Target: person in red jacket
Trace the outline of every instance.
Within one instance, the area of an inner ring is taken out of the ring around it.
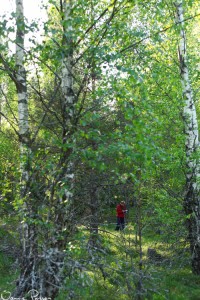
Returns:
[[[122,201],[118,204],[117,205],[116,209],[117,215],[117,224],[115,230],[123,230],[125,227],[125,213],[127,212],[125,203],[126,202]]]

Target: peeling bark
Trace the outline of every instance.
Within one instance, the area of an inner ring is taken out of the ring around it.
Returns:
[[[61,86],[63,98],[62,105],[63,129],[62,136],[63,148],[61,152],[61,167],[63,170],[63,176],[66,187],[61,200],[60,198],[61,208],[61,214],[58,214],[59,218],[63,220],[63,224],[60,224],[62,229],[63,225],[68,228],[68,232],[72,230],[73,222],[73,215],[71,214],[71,210],[73,194],[72,192],[74,179],[73,164],[70,159],[70,155],[74,149],[70,148],[67,152],[65,149],[68,143],[73,143],[73,134],[75,130],[75,105],[76,97],[74,92],[73,77],[73,38],[72,15],[73,1],[71,0],[68,1],[64,0],[62,3],[63,25],[63,37],[62,41],[63,55],[61,77]],[[62,213],[64,208],[65,215]]]
[[[23,201],[23,206],[20,212],[22,220],[24,221],[20,232],[21,236],[20,237],[23,244],[20,260],[20,274],[15,291],[13,293],[13,298],[23,298],[30,299],[40,297],[54,299],[58,293],[63,279],[62,270],[64,263],[64,253],[58,244],[58,239],[56,230],[50,233],[49,231],[50,241],[46,240],[43,236],[44,243],[38,247],[38,230],[40,227],[37,223],[38,204],[36,199],[34,199],[34,178],[31,163],[31,142],[29,129],[28,110],[28,99],[27,90],[26,71],[24,65],[24,58],[25,54],[24,49],[24,42],[25,32],[23,8],[23,0],[16,0],[16,13],[17,17],[16,22],[17,29],[16,34],[16,76],[15,81],[18,97],[19,138],[20,142],[21,170],[21,175],[20,196]],[[31,295],[31,291],[37,291],[37,295]],[[63,221],[58,220],[58,223]],[[62,209],[62,214],[64,213]]]
[[[194,274],[200,275],[200,197],[199,193],[200,189],[199,180],[200,175],[198,154],[199,150],[198,124],[195,105],[191,86],[189,78],[189,74],[187,58],[186,47],[186,36],[184,28],[184,18],[183,5],[182,0],[177,0],[175,4],[176,8],[177,18],[177,23],[180,28],[179,57],[179,61],[181,78],[183,93],[183,98],[185,102],[184,111],[184,119],[186,139],[186,186],[185,196],[184,203],[184,207],[187,218],[187,225],[189,236],[190,248],[191,252],[192,270]]]
[[[21,172],[20,193],[20,197],[23,202],[20,212],[22,223],[20,230],[20,235],[22,247],[22,251],[20,259],[20,267],[21,271],[16,290],[14,291],[14,295],[24,296],[26,291],[28,291],[31,286],[30,282],[34,282],[35,273],[34,270],[35,258],[38,252],[37,247],[37,232],[34,224],[27,222],[29,220],[34,218],[35,212],[32,205],[29,205],[30,195],[31,194],[30,189],[31,155],[30,140],[28,104],[28,100],[26,76],[26,71],[24,65],[24,58],[25,54],[24,49],[25,28],[24,23],[23,0],[16,0],[16,24],[17,28],[16,35],[16,52],[15,56],[16,62],[16,74],[15,81],[18,97],[18,121],[19,131],[20,153],[20,166]]]

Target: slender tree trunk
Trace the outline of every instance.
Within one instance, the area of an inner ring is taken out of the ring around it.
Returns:
[[[74,92],[73,81],[73,39],[72,14],[73,0],[63,0],[63,16],[64,14],[63,23],[63,39],[62,43],[63,51],[63,55],[64,57],[62,61],[62,83],[61,83],[63,98],[63,105],[62,109],[63,119],[63,148],[74,139],[71,137],[76,129],[75,120],[75,107],[76,97]],[[66,163],[68,164],[66,174],[66,180],[70,182],[69,189],[71,189],[74,176],[73,169],[73,165],[69,158],[71,153],[74,150],[67,151],[63,149],[61,157],[61,160],[65,165],[66,168]],[[72,193],[66,189],[65,193],[65,197],[68,199],[72,198]]]
[[[90,180],[91,185],[90,196],[90,201],[89,205],[91,213],[90,224],[90,235],[88,245],[93,248],[95,248],[99,246],[98,244],[99,236],[98,237],[99,229],[99,213],[98,188],[96,184],[98,181],[98,177],[97,179],[95,175],[91,170],[92,177]],[[96,88],[96,65],[94,55],[92,55],[90,59],[91,69],[91,78],[92,94],[92,98],[94,104],[96,101],[96,94],[95,96]],[[91,2],[90,15],[87,17],[91,17],[91,23],[94,23],[95,18],[94,17],[94,11],[93,2]],[[94,151],[98,148],[98,147],[94,141],[93,140],[92,147]]]
[[[28,299],[44,297],[54,300],[57,295],[64,279],[63,272],[65,265],[66,256],[64,251],[66,247],[68,236],[73,225],[72,202],[72,193],[74,177],[73,170],[73,165],[71,161],[70,156],[73,150],[67,146],[73,142],[72,138],[76,127],[74,108],[76,99],[73,88],[73,45],[72,36],[73,30],[72,25],[72,1],[64,0],[60,2],[63,30],[63,54],[61,78],[62,78],[62,102],[63,128],[62,139],[63,145],[60,151],[60,162],[57,169],[57,173],[53,179],[50,189],[49,205],[53,205],[50,214],[50,222],[53,228],[48,230],[48,239],[42,235],[39,242],[36,231],[40,228],[41,234],[45,234],[45,229],[40,227],[37,222],[37,218],[38,202],[34,200],[34,190],[33,173],[31,161],[31,141],[29,128],[28,111],[28,102],[26,72],[24,65],[25,52],[24,47],[25,28],[24,23],[23,0],[16,0],[16,74],[9,74],[16,85],[18,97],[19,133],[21,165],[20,199],[24,201],[20,212],[23,225],[20,232],[20,237],[23,244],[20,262],[20,274],[15,291],[13,293],[13,298],[26,298]],[[34,294],[30,293],[35,290]],[[58,185],[61,181],[61,186]],[[40,241],[40,247],[38,246]]]
[[[17,27],[16,36],[16,85],[18,97],[18,117],[19,131],[20,153],[20,164],[21,174],[20,193],[20,197],[23,202],[20,213],[23,221],[20,230],[22,246],[22,254],[20,258],[20,264],[21,272],[17,288],[14,295],[22,295],[31,287],[30,282],[34,285],[35,279],[35,274],[33,270],[34,258],[37,252],[37,235],[34,224],[28,223],[27,221],[34,217],[34,212],[32,208],[28,203],[30,195],[30,182],[31,158],[30,137],[28,115],[28,101],[26,77],[26,71],[24,65],[24,39],[25,35],[23,5],[23,0],[16,0],[16,23]]]
[[[72,18],[73,18],[72,14],[73,0],[65,0],[62,2],[63,28],[63,38],[62,43],[63,55],[61,75],[62,103],[62,118],[63,122],[62,141],[62,146],[60,160],[60,165],[62,177],[61,179],[62,183],[65,187],[64,191],[59,199],[57,207],[57,230],[63,233],[63,228],[67,228],[66,233],[70,233],[73,229],[73,223],[74,215],[72,211],[73,203],[73,193],[74,171],[74,167],[70,157],[73,150],[72,146],[69,147],[67,146],[74,143],[73,136],[76,129],[75,120],[75,103],[76,97],[74,92],[73,81],[73,41],[72,34],[73,36]],[[62,241],[60,247],[65,247],[67,239],[66,234],[65,237]]]
[[[184,27],[184,20],[183,5],[182,0],[177,0],[175,4],[176,8],[177,16],[177,24],[180,28],[179,58],[180,69],[181,75],[181,79],[183,90],[183,97],[185,102],[184,111],[184,117],[186,140],[186,191],[185,195],[184,204],[185,211],[187,218],[187,226],[189,234],[190,249],[191,251],[192,267],[193,273],[200,275],[200,200],[199,189],[200,191],[199,180],[200,173],[199,166],[199,161],[198,154],[199,148],[198,125],[196,111],[191,85],[189,79],[189,75],[187,58],[186,49],[186,37]]]
[[[139,182],[137,199],[136,216],[137,231],[138,239],[136,246],[139,246],[138,250],[139,252],[139,258],[138,273],[138,277],[136,285],[136,292],[135,299],[138,300],[142,300],[143,298],[144,289],[143,278],[143,258],[142,235],[142,194],[141,196],[142,180],[141,171],[139,171],[138,174],[138,180]]]
[[[60,8],[62,20],[63,32],[62,46],[63,54],[63,58],[61,64],[61,70],[62,112],[62,145],[60,151],[60,161],[58,166],[56,182],[58,182],[55,187],[53,192],[54,204],[54,210],[51,216],[51,220],[54,225],[49,237],[48,249],[45,251],[43,256],[46,261],[42,277],[43,287],[40,291],[40,295],[44,297],[50,297],[52,300],[58,293],[59,289],[62,285],[64,279],[63,272],[65,269],[65,262],[67,258],[65,255],[66,244],[72,231],[74,226],[73,201],[73,197],[74,167],[70,157],[73,150],[72,144],[73,142],[73,134],[76,129],[74,107],[76,98],[74,93],[73,82],[73,43],[72,36],[73,32],[72,21],[72,10],[73,4],[72,0],[64,0],[60,2]]]
[[[98,189],[96,185],[95,187],[95,183],[93,183],[89,195],[90,193],[90,202],[88,206],[90,207],[91,214],[90,221],[90,235],[88,245],[93,248],[96,247],[98,247],[98,243],[99,217],[99,212],[98,193]]]
[[[63,272],[65,269],[65,263],[67,259],[65,252],[67,242],[70,234],[73,229],[73,184],[74,180],[73,165],[70,157],[73,149],[70,145],[73,143],[73,134],[75,130],[75,126],[74,122],[75,116],[74,112],[75,96],[73,86],[73,44],[72,35],[73,31],[72,22],[72,8],[73,4],[71,0],[62,0],[60,3],[60,8],[62,20],[63,32],[62,46],[63,56],[61,64],[61,86],[62,96],[61,100],[62,106],[62,145],[60,151],[60,161],[57,168],[57,172],[55,176],[55,182],[52,182],[52,199],[54,199],[52,205],[54,208],[51,213],[51,220],[53,227],[49,234],[49,239],[43,250],[43,260],[45,263],[40,273],[42,287],[39,289],[41,297],[47,297],[54,299],[58,293],[63,284],[64,277]]]
[[[24,65],[24,25],[23,4],[23,0],[16,0],[16,13],[17,17],[16,21],[17,25],[16,42],[16,83],[18,98],[18,118],[19,128],[20,150],[21,159],[20,162],[21,172],[22,176],[21,181],[21,188],[20,190],[22,199],[26,197],[26,186],[29,179],[30,163],[29,159],[31,150],[30,149],[30,138],[28,116],[28,100],[26,78],[26,71]]]
[[[18,123],[19,129],[20,151],[20,162],[21,176],[20,193],[20,197],[24,200],[24,204],[22,217],[24,218],[27,214],[27,207],[26,198],[28,185],[30,174],[30,158],[31,154],[30,143],[30,137],[28,117],[28,97],[27,93],[26,72],[24,65],[24,27],[23,0],[16,0],[16,13],[17,17],[16,21],[17,25],[16,40],[16,83],[18,98]],[[22,228],[23,250],[24,254],[28,251],[28,247],[27,243],[29,239],[28,236],[28,224],[25,223]]]

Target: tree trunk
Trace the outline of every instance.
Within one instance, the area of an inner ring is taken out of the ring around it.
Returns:
[[[89,193],[90,197],[89,195],[90,202],[88,206],[90,207],[91,214],[90,221],[90,234],[89,241],[88,243],[89,247],[94,248],[98,247],[98,236],[99,218],[99,211],[98,194],[98,190],[97,185],[96,187],[94,182]]]
[[[44,267],[42,269],[42,275],[41,282],[43,288],[39,290],[41,296],[53,299],[58,294],[60,287],[62,287],[64,278],[63,271],[64,273],[67,258],[65,254],[66,245],[74,226],[73,221],[74,217],[73,212],[73,184],[74,180],[73,165],[70,156],[73,150],[71,146],[73,142],[73,134],[75,130],[74,119],[74,112],[75,96],[73,86],[73,46],[72,35],[73,31],[72,24],[72,8],[73,4],[71,0],[60,1],[60,8],[62,20],[63,30],[62,46],[63,56],[61,66],[62,116],[62,145],[60,149],[60,161],[57,167],[57,174],[55,180],[56,184],[52,190],[52,197],[54,201],[53,205],[54,209],[51,215],[51,221],[54,227],[49,234],[48,242],[46,243],[47,249],[43,251],[43,261],[45,261]],[[55,184],[52,181],[52,186]]]
[[[65,190],[65,198],[69,200],[68,203],[72,199],[72,195],[71,190],[73,186],[73,180],[74,176],[73,169],[73,165],[70,159],[70,155],[73,150],[69,147],[67,152],[65,147],[72,142],[73,144],[73,134],[76,129],[75,114],[75,107],[76,97],[74,92],[73,83],[73,41],[72,34],[73,36],[72,17],[72,0],[67,1],[65,0],[63,2],[63,16],[64,14],[63,23],[63,39],[62,44],[63,50],[62,71],[62,80],[61,84],[63,97],[62,107],[63,121],[63,147],[61,157],[61,163],[64,163],[63,167],[66,171],[65,172],[65,178],[69,188]]]
[[[198,154],[199,148],[198,125],[195,105],[193,97],[192,89],[190,84],[186,50],[186,37],[184,29],[184,23],[183,4],[181,0],[179,0],[175,3],[177,15],[177,24],[180,28],[179,58],[180,69],[182,86],[183,88],[183,98],[185,102],[184,111],[184,117],[186,140],[186,190],[184,202],[184,207],[187,219],[187,226],[189,234],[190,249],[191,251],[192,269],[193,273],[200,275],[200,203],[199,188],[200,190],[199,181],[199,161]]]
[[[45,263],[41,273],[40,284],[42,284],[42,288],[38,290],[42,297],[50,297],[52,300],[58,294],[60,287],[62,287],[64,278],[63,271],[64,273],[67,258],[65,254],[66,246],[69,236],[73,230],[74,226],[73,201],[73,189],[74,175],[73,171],[74,167],[70,157],[73,150],[72,144],[73,142],[73,134],[76,129],[75,126],[75,113],[74,115],[75,96],[73,86],[73,46],[72,35],[73,31],[72,22],[72,8],[73,4],[71,0],[64,0],[60,2],[60,7],[63,29],[63,35],[62,44],[63,58],[61,63],[61,67],[62,115],[62,145],[60,149],[60,161],[57,167],[57,174],[55,180],[56,183],[52,190],[52,197],[54,201],[53,205],[54,209],[51,213],[51,221],[54,227],[49,234],[48,242],[46,243],[47,249],[43,251],[43,260]],[[52,181],[52,186],[55,184]]]
[[[36,275],[34,271],[35,257],[37,254],[37,234],[35,226],[30,220],[34,218],[35,213],[33,209],[34,205],[29,205],[29,198],[31,197],[30,184],[31,158],[30,137],[28,115],[28,101],[26,77],[26,71],[24,65],[24,38],[25,34],[23,6],[23,0],[16,0],[16,24],[17,28],[16,35],[16,76],[15,81],[18,97],[18,121],[19,131],[20,153],[20,166],[21,172],[20,193],[20,197],[23,202],[20,212],[22,223],[20,230],[20,236],[22,244],[22,254],[20,258],[20,264],[21,272],[17,287],[14,293],[16,295],[24,295],[30,288],[34,288],[35,286]]]
[[[74,93],[73,82],[73,41],[72,36],[73,32],[72,21],[72,8],[73,4],[71,0],[69,1],[64,0],[62,3],[61,11],[63,18],[63,36],[62,43],[63,55],[61,75],[62,103],[62,145],[60,159],[60,169],[62,170],[60,173],[60,180],[65,188],[63,192],[61,193],[57,203],[56,214],[57,223],[56,221],[57,230],[62,236],[65,227],[65,235],[60,243],[61,249],[66,246],[67,236],[73,229],[73,222],[74,216],[72,211],[73,201],[73,193],[74,171],[73,173],[74,168],[73,163],[71,160],[70,156],[73,151],[73,146],[68,146],[73,144],[73,134],[76,129],[74,107],[76,98]]]
[[[74,107],[75,98],[73,90],[72,61],[73,55],[71,33],[72,33],[71,20],[72,3],[67,1],[63,1],[61,7],[61,14],[63,16],[63,48],[62,75],[62,81],[63,105],[62,109],[63,119],[63,146],[61,150],[60,162],[51,187],[52,192],[49,198],[49,205],[53,205],[51,212],[50,222],[53,228],[48,230],[48,239],[45,237],[40,237],[43,241],[38,252],[37,229],[41,229],[37,222],[37,201],[34,200],[34,192],[31,191],[32,181],[31,174],[31,160],[30,137],[28,119],[28,102],[26,78],[26,73],[24,65],[24,32],[25,28],[24,23],[23,4],[23,0],[16,0],[17,27],[16,40],[16,76],[15,80],[18,96],[19,126],[20,147],[21,161],[21,191],[20,195],[23,200],[22,219],[27,220],[21,229],[21,238],[23,241],[23,249],[20,267],[21,271],[13,297],[32,299],[34,297],[47,297],[53,300],[57,295],[64,279],[63,272],[64,267],[66,243],[68,236],[69,228],[71,228],[72,219],[71,210],[73,178],[72,165],[70,158],[71,149],[67,152],[66,147],[70,140],[71,135],[73,135]],[[60,188],[63,190],[63,184],[66,188],[61,192],[57,190]],[[53,204],[50,201],[51,195],[54,200]],[[41,233],[45,236],[45,227]],[[35,295],[30,294],[34,290]],[[61,187],[58,182],[62,182]]]

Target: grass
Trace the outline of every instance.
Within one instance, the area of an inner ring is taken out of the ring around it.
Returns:
[[[67,251],[68,256],[80,267],[72,267],[72,272],[70,277],[66,276],[66,280],[64,289],[57,298],[57,300],[64,300],[68,299],[83,300],[116,300],[114,299],[123,300],[136,299],[136,289],[139,276],[139,252],[133,225],[129,225],[123,233],[114,231],[114,225],[100,227],[98,242],[102,249],[89,252],[88,245],[89,232],[84,226],[80,227],[74,239],[68,244]],[[165,237],[156,235],[148,232],[143,238],[143,262],[142,273],[143,271],[144,300],[200,300],[200,277],[193,275],[190,270],[188,255],[181,243],[174,249],[170,243],[165,241]],[[159,253],[169,261],[165,261],[158,264],[149,262],[146,254],[149,247],[153,247]],[[11,290],[10,282],[12,282],[9,271],[3,276],[1,276],[0,289]],[[5,273],[5,268],[0,268],[0,274]],[[184,255],[181,257],[177,254],[177,250]],[[4,263],[6,258],[1,258]]]
[[[102,252],[97,250],[92,254],[88,254],[87,247],[85,243],[88,239],[89,232],[83,228],[80,228],[74,246],[79,252],[71,250],[71,255],[75,260],[88,262],[81,271],[77,271],[76,275],[66,280],[65,291],[58,298],[58,300],[71,299],[84,300],[116,300],[114,299],[122,300],[137,299],[138,282],[140,278],[143,286],[142,292],[144,296],[140,299],[147,300],[200,300],[200,277],[192,274],[190,270],[189,258],[189,254],[183,243],[170,244],[169,238],[164,236],[156,235],[148,232],[143,238],[143,265],[141,271],[139,265],[139,252],[133,225],[128,226],[124,233],[114,231],[114,227],[108,225],[107,228],[103,227],[100,231]],[[152,246],[161,256],[162,260],[159,262],[150,262],[147,256],[147,249]],[[70,293],[70,288],[73,293],[72,299],[69,297]],[[88,264],[92,257],[94,263]],[[99,267],[99,263],[103,270]]]
[[[6,290],[6,292],[11,292],[14,288],[14,282],[17,276],[16,269],[13,268],[13,263],[14,263],[13,259],[9,257],[4,253],[0,252],[0,299],[2,299],[2,296]],[[3,297],[3,298],[7,298],[5,297]]]
[[[169,272],[164,276],[164,280],[163,285],[167,287],[169,290],[169,300],[177,299],[178,300],[199,300],[200,298],[200,277],[198,276],[193,275],[188,269],[184,269],[182,270],[173,270],[173,271],[169,273]]]
[[[138,241],[137,241],[134,227],[130,223],[124,232],[115,232],[113,224],[109,225],[100,228],[99,235],[97,241],[96,247],[89,247],[88,241],[89,237],[89,231],[84,227],[80,226],[73,240],[71,240],[66,249],[68,257],[75,263],[70,266],[70,276],[66,272],[65,286],[56,300],[65,300],[69,299],[80,300],[136,300],[138,291],[143,295],[142,300],[200,300],[200,276],[196,276],[192,274],[190,269],[189,254],[187,248],[181,239],[174,244],[170,242],[169,238],[163,235],[157,235],[153,232],[144,232],[142,250],[142,268],[140,264]],[[3,252],[0,252],[0,299],[3,291],[11,292],[14,287],[14,281],[18,275],[13,267],[13,260]],[[147,255],[148,248],[154,248],[161,256],[161,261],[150,261]],[[1,241],[7,232],[0,231],[0,239]],[[139,288],[139,280],[142,284],[142,289]]]
[[[15,264],[14,265],[15,259],[12,255],[11,253],[11,249],[15,248],[16,240],[19,240],[13,234],[14,230],[13,230],[15,222],[9,222],[9,220],[8,219],[6,223],[2,222],[0,228],[0,299],[4,299],[3,298],[7,299],[9,297],[9,293],[12,292],[15,286],[15,281],[17,277],[18,273],[17,274],[18,271]],[[8,249],[9,253],[7,251]]]

